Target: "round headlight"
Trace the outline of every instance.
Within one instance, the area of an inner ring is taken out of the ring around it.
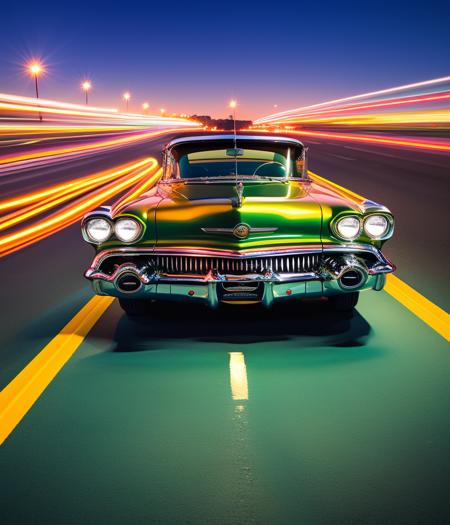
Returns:
[[[352,240],[356,238],[360,233],[361,227],[359,219],[356,217],[351,216],[349,217],[345,217],[339,220],[336,224],[336,228],[338,235],[344,239],[348,240]]]
[[[135,241],[139,236],[141,232],[141,225],[136,220],[129,218],[123,218],[118,220],[115,224],[114,230],[117,237],[121,241],[129,243]]]
[[[383,237],[386,233],[389,227],[388,221],[386,217],[381,215],[371,215],[367,217],[364,223],[364,230],[368,236],[374,239],[379,239]]]
[[[111,235],[112,231],[112,227],[109,221],[105,219],[101,218],[94,218],[87,221],[85,228],[86,233],[88,238],[94,243],[101,243],[107,240]]]

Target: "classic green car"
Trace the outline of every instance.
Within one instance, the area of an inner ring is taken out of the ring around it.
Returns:
[[[164,148],[162,177],[152,189],[130,202],[120,201],[113,207],[103,207],[86,215],[81,223],[84,240],[95,246],[96,254],[86,274],[97,294],[117,296],[124,311],[131,315],[141,313],[157,300],[200,301],[214,308],[222,303],[271,305],[275,302],[315,297],[327,297],[330,304],[338,310],[351,310],[356,304],[360,290],[382,290],[386,274],[396,268],[380,251],[383,242],[393,235],[394,221],[388,209],[311,176],[306,167],[306,148],[296,139],[281,136],[212,134],[177,138]]]

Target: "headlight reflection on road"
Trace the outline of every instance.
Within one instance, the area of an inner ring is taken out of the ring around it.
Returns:
[[[230,352],[229,355],[230,381],[232,400],[248,400],[248,387],[247,372],[244,354],[241,352]]]

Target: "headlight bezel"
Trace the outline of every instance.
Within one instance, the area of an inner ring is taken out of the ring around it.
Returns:
[[[363,230],[365,235],[371,240],[380,241],[388,239],[393,235],[394,227],[394,220],[393,216],[387,213],[374,212],[374,213],[367,214],[364,218],[363,223]],[[375,236],[369,233],[366,228],[366,223],[370,218],[375,216],[384,218],[386,220],[387,224],[386,230],[384,231],[382,235],[377,235]]]
[[[106,217],[102,216],[94,216],[86,219],[83,225],[82,232],[84,237],[86,241],[92,244],[99,245],[104,243],[108,241],[112,236],[114,232],[114,227],[112,221]],[[89,224],[95,221],[104,221],[108,225],[109,229],[108,235],[102,239],[95,239],[89,231]]]
[[[339,239],[345,241],[353,241],[360,237],[363,230],[363,226],[361,218],[357,215],[353,214],[348,214],[350,215],[345,215],[337,217],[333,222],[331,226],[332,226],[332,231],[335,236]],[[358,223],[358,229],[355,235],[351,237],[346,237],[341,234],[338,228],[339,223],[348,219],[355,219]]]
[[[130,245],[135,244],[140,241],[143,237],[147,228],[147,223],[135,215],[127,214],[122,214],[114,219],[110,215],[109,213],[104,213],[100,212],[92,212],[83,217],[81,224],[81,231],[83,239],[88,243],[97,247],[108,242],[119,243],[122,245]],[[123,240],[118,237],[115,230],[116,223],[122,219],[130,219],[138,225],[139,229],[139,234],[130,241]],[[110,228],[109,235],[102,240],[101,241],[97,240],[90,235],[87,228],[89,223],[94,220],[104,220],[109,224]]]
[[[124,244],[133,244],[139,241],[143,234],[144,230],[144,225],[136,217],[128,215],[122,215],[115,220],[113,226],[114,235],[117,240]],[[130,221],[137,225],[138,228],[136,236],[129,240],[124,239],[120,237],[120,236],[117,232],[117,226],[122,221]]]

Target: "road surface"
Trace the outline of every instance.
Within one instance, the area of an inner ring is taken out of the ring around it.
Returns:
[[[257,308],[228,308],[215,312],[183,305],[163,307],[151,317],[128,320],[115,301],[108,307],[75,353],[0,448],[0,519],[1,523],[90,524],[107,523],[254,524],[442,524],[450,522],[447,488],[449,480],[449,381],[450,355],[447,341],[386,292],[363,293],[354,316],[334,316],[322,305],[301,305],[264,311]],[[396,149],[318,141],[310,142],[311,170],[364,196],[388,205],[397,217],[396,235],[386,246],[386,252],[398,266],[398,276],[437,305],[448,310],[448,253],[446,205],[450,157]],[[55,337],[93,295],[82,274],[92,255],[75,225],[0,260],[1,282],[0,386],[4,387]],[[166,138],[66,164],[50,174],[38,170],[20,173],[22,179],[37,185],[40,177],[54,176],[56,180],[88,172],[94,165],[103,168],[146,155],[157,155]],[[13,195],[19,186],[10,185],[8,191]]]

